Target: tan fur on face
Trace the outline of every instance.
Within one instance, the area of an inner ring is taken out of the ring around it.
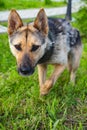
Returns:
[[[11,50],[14,56],[16,57],[18,65],[19,63],[20,65],[22,61],[22,57],[26,54],[27,54],[32,62],[32,64],[34,67],[36,63],[41,56],[42,54],[43,56],[44,50],[43,52],[44,46],[46,49],[45,45],[44,45],[37,50],[38,51],[32,52],[31,53],[32,46],[35,45],[40,45],[41,47],[41,41],[38,39],[41,39],[37,36],[36,35],[35,31],[34,33],[33,30],[34,32],[33,26],[31,31],[30,26],[27,27],[29,28],[25,27],[24,27],[18,30],[17,37],[16,35],[11,37],[13,39],[11,44],[10,45]],[[21,44],[21,49],[23,50],[19,51],[15,48],[15,44],[16,46],[17,44]],[[26,32],[27,34],[27,40],[26,37]]]
[[[21,19],[18,13],[14,10],[12,10],[9,16],[8,21],[8,31],[10,42],[10,47],[13,54],[16,57],[17,63],[19,66],[23,61],[22,62],[24,55],[27,55],[31,61],[32,66],[34,66],[44,53],[45,47],[46,49],[46,44],[42,45],[41,44],[41,39],[39,35],[38,34],[39,30],[41,35],[42,34],[45,39],[46,34],[47,36],[48,30],[48,24],[47,17],[44,10],[42,9],[41,9],[38,14],[34,22],[29,24],[25,26],[24,27]],[[31,52],[32,46],[34,45],[38,45],[40,46],[38,50],[34,52]],[[21,44],[21,51],[17,50],[15,47],[15,45],[18,45]]]

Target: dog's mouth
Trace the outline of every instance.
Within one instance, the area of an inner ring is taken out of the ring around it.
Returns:
[[[23,76],[28,76],[33,74],[35,70],[34,68],[28,68],[30,67],[26,68],[18,68],[18,73]]]

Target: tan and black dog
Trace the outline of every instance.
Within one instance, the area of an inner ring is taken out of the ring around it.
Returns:
[[[79,65],[81,55],[82,51],[82,45],[80,35],[78,30],[74,28],[72,28],[70,24],[67,20],[63,19],[49,18],[48,19],[44,10],[44,9],[41,9],[37,15],[35,21],[26,25],[23,25],[23,23],[20,17],[16,11],[14,10],[12,10],[9,16],[8,21],[8,30],[10,47],[13,54],[16,57],[19,75],[20,74],[25,76],[33,74],[34,71],[36,66],[38,66],[38,70],[40,87],[40,94],[43,95],[47,94],[65,68],[68,67],[70,74],[70,81],[75,82],[75,74],[77,69]],[[52,74],[48,80],[46,80],[47,65],[49,64],[51,64],[54,66],[54,70]]]

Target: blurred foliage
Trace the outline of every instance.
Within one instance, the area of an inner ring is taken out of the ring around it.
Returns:
[[[76,15],[75,18],[76,18],[76,22],[75,23],[77,27],[81,32],[81,34],[83,37],[87,37],[87,7],[85,6],[84,6],[83,6]],[[82,2],[85,2],[85,5],[87,4],[87,0],[82,0]]]
[[[46,5],[51,4],[51,0],[44,0]]]
[[[14,8],[17,9],[22,9],[37,8],[45,8],[56,7],[65,6],[66,4],[66,2],[64,1],[58,1],[44,0],[0,0],[0,10],[9,10]]]
[[[3,1],[1,0],[0,1],[0,7],[4,6],[2,7],[6,6],[5,5]]]
[[[87,3],[87,0],[80,0],[82,1],[86,3]]]

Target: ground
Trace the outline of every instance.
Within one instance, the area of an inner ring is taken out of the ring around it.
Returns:
[[[83,52],[79,69],[78,70],[76,76],[76,85],[71,84],[69,81],[69,74],[67,70],[62,74],[50,92],[47,96],[41,97],[39,94],[39,84],[38,80],[37,67],[35,72],[32,76],[28,77],[22,77],[17,73],[16,66],[16,61],[14,57],[12,55],[10,51],[8,42],[8,38],[7,34],[1,34],[0,37],[0,129],[3,130],[55,130],[80,130],[87,129],[87,77],[87,46],[86,41],[84,38],[83,43],[84,43]],[[49,67],[48,76],[52,72],[52,68],[50,65]]]

